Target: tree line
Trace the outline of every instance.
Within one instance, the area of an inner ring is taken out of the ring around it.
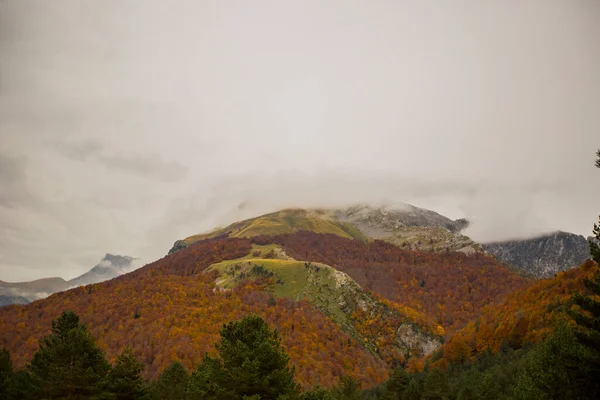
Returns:
[[[91,334],[75,313],[66,311],[52,323],[52,331],[40,341],[39,348],[25,369],[13,370],[8,351],[0,350],[0,399],[95,399],[100,400],[157,399],[273,399],[300,398],[299,385],[294,382],[294,368],[289,366],[289,357],[283,347],[277,330],[271,330],[263,319],[255,315],[247,316],[238,321],[225,324],[220,331],[221,339],[217,346],[218,356],[206,355],[190,375],[179,361],[173,362],[155,381],[147,382],[142,378],[143,365],[138,361],[130,347],[126,347],[111,366]]]
[[[507,345],[495,354],[488,350],[479,354],[475,360],[451,363],[444,368],[435,367],[435,356],[429,360],[423,371],[410,373],[401,367],[396,368],[386,383],[361,391],[359,382],[348,376],[342,378],[337,386],[327,389],[318,387],[303,391],[294,378],[295,371],[277,330],[272,328],[258,315],[250,315],[222,326],[216,355],[205,354],[201,362],[189,373],[180,361],[175,361],[152,382],[142,379],[143,364],[139,362],[130,347],[126,347],[111,366],[91,334],[75,313],[68,311],[52,322],[52,331],[40,341],[38,350],[24,369],[13,370],[9,352],[4,349],[0,351],[0,400],[78,399],[115,400],[194,400],[198,399],[217,400],[371,400],[520,399],[600,399],[600,271],[594,277],[584,282],[590,294],[576,293],[571,297],[574,305],[568,312],[574,318],[575,324],[559,323],[554,334],[540,344],[524,346],[516,350]],[[595,260],[600,262],[599,251],[595,246]],[[596,236],[600,239],[600,227],[595,227]]]

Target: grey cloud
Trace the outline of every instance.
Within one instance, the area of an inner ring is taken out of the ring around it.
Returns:
[[[108,169],[132,174],[144,177],[152,178],[164,181],[175,181],[184,178],[188,171],[186,167],[176,162],[167,162],[162,160],[161,156],[156,154],[150,155],[127,155],[117,154],[117,150],[113,148],[96,141],[82,141],[78,142],[59,142],[54,144],[60,153],[69,158],[81,162],[92,161],[96,161]]]
[[[80,142],[58,142],[54,143],[55,148],[62,154],[67,157],[77,161],[86,161],[100,156],[104,150],[104,146],[100,143],[96,141],[82,141]]]
[[[187,172],[187,168],[175,162],[162,162],[158,156],[146,156],[142,157],[138,156],[133,158],[112,155],[114,156],[99,156],[98,161],[106,167],[110,169],[114,169],[136,174],[143,176],[147,176],[154,177],[161,180],[168,181],[180,180]]]
[[[30,193],[27,187],[27,173],[26,175],[27,162],[27,158],[0,153],[0,206],[12,208],[22,205],[33,200],[33,197]]]
[[[25,159],[7,155],[0,153],[0,184],[4,186],[5,185],[10,184],[14,182],[23,180],[25,176]]]

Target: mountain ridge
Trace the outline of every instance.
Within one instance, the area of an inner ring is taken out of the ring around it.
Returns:
[[[550,277],[557,273],[580,265],[589,258],[589,248],[588,241],[581,235],[560,231],[553,232],[526,239],[486,243],[482,244],[483,249],[496,257],[501,261],[513,266],[527,274],[536,278],[545,278]]]
[[[310,209],[294,208],[284,209],[233,223],[223,228],[218,228],[206,233],[198,234],[176,241],[169,251],[170,254],[195,242],[211,238],[230,237],[246,237],[292,233],[304,230],[322,234],[330,233],[345,238],[366,241],[379,239],[390,242],[411,250],[476,252],[483,251],[480,245],[461,233],[468,225],[468,221],[464,219],[452,220],[436,212],[408,204],[376,207],[361,204],[345,208],[318,208]]]
[[[31,281],[17,282],[7,282],[0,280],[0,295],[5,296],[3,305],[14,304],[25,304],[24,300],[29,302],[44,298],[54,293],[63,291],[75,287],[105,281],[134,270],[139,267],[138,263],[139,259],[127,256],[123,256],[106,253],[100,262],[87,272],[77,277],[67,281],[60,277],[55,277],[43,278]],[[17,303],[9,303],[10,299],[14,299]]]
[[[101,261],[101,262],[85,273],[75,278],[68,281],[71,285],[75,285],[79,286],[103,281],[131,271],[135,268],[134,261],[139,260],[139,259],[133,257],[127,256],[114,255],[107,252]]]

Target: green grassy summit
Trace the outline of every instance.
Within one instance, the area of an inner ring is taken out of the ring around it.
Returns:
[[[190,236],[184,240],[188,245],[194,242],[201,240],[220,236],[235,237],[249,237],[263,235],[275,235],[287,233],[293,233],[303,230],[326,234],[334,234],[345,238],[352,239],[367,240],[366,236],[350,224],[343,223],[335,220],[325,211],[321,210],[290,209],[286,209],[280,211],[234,223],[224,228],[218,229],[209,233]]]

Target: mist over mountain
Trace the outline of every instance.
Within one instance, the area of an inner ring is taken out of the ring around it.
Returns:
[[[84,274],[67,282],[73,286],[80,286],[104,281],[132,271],[141,266],[141,260],[127,256],[113,255],[107,253],[100,262],[100,263]]]

